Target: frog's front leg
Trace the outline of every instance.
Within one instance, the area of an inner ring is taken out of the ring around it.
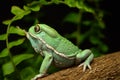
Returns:
[[[86,49],[84,50],[81,52],[82,51],[78,51],[78,54],[76,56],[76,64],[78,64],[83,61],[85,61],[83,63],[79,65],[79,67],[83,65],[83,71],[85,71],[87,67],[90,69],[91,69],[90,63],[93,59],[94,56],[92,52],[90,51],[92,50]]]
[[[33,78],[30,80],[37,80],[37,79],[45,76],[49,67],[51,64],[53,59],[52,54],[48,53],[47,51],[43,51],[44,55],[45,55],[44,59],[40,68],[39,74],[38,74]]]

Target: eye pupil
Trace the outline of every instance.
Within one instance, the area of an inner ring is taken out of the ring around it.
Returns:
[[[38,26],[37,24],[34,28],[35,32],[39,32],[40,30],[39,24]]]

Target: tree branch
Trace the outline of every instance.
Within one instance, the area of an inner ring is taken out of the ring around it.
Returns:
[[[52,74],[43,78],[37,80],[120,80],[120,51],[118,52],[117,52],[110,54],[99,57],[94,59],[91,65],[92,69],[91,70],[87,69],[84,73],[82,70],[83,67],[77,67],[77,66],[62,70],[58,72]]]

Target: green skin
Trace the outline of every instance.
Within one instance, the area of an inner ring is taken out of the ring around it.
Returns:
[[[37,25],[30,27],[29,31],[27,32],[25,31],[27,37],[32,45],[32,46],[36,52],[42,54],[40,55],[44,57],[44,59],[40,68],[39,73],[39,74],[35,76],[32,80],[37,80],[37,78],[44,77],[46,75],[47,71],[51,64],[52,63],[56,66],[62,68],[70,67],[71,66],[76,65],[80,64],[81,65],[78,66],[82,66],[83,64],[83,71],[85,71],[87,67],[90,69],[91,69],[90,63],[93,59],[94,56],[92,52],[90,52],[92,51],[88,49],[82,50],[80,49],[68,40],[60,35],[56,30],[44,24],[37,24]],[[81,64],[80,63],[83,61],[85,61]]]

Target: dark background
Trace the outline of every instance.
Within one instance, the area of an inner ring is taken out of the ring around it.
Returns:
[[[103,0],[100,4],[100,8],[106,12],[106,13],[103,20],[104,20],[104,21],[106,25],[105,31],[104,29],[103,31],[105,35],[104,42],[108,45],[109,49],[108,53],[117,52],[115,51],[120,51],[120,35],[119,22],[120,24],[118,16],[120,15],[118,13],[119,11],[116,6],[118,4],[114,4],[114,2],[110,0]],[[13,16],[10,11],[12,5],[16,5],[22,7],[23,5],[24,3],[25,5],[24,1],[20,0],[1,0],[0,3],[0,34],[5,33],[6,31],[6,26],[2,24],[2,21],[7,19],[11,19]],[[67,7],[58,7],[58,9],[56,9],[56,10],[60,9],[59,10],[67,11],[66,12],[70,10],[65,8]],[[1,50],[4,46],[5,48],[5,42],[1,41],[0,42],[0,48]],[[21,24],[21,25],[25,24],[27,26],[31,25],[28,23],[20,22],[19,25]],[[54,17],[54,13],[53,15],[51,14],[49,14],[53,17]],[[56,25],[58,21],[59,23],[59,20],[55,22]],[[58,19],[60,19],[60,16],[58,16]],[[63,16],[62,13],[61,16]],[[56,18],[52,18],[55,19],[56,19]],[[57,13],[56,11],[55,13]]]

